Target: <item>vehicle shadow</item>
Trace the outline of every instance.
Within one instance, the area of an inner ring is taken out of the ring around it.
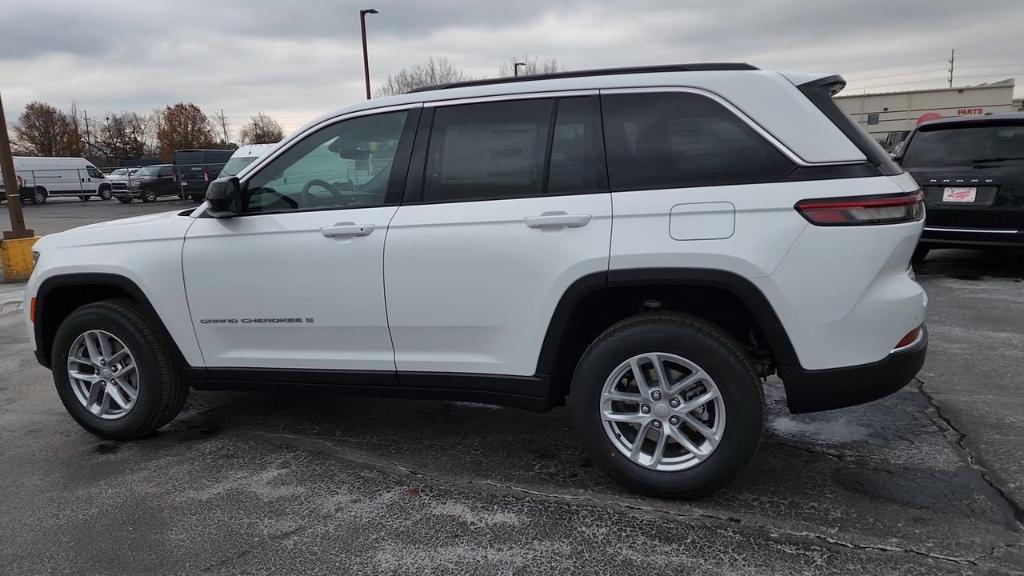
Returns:
[[[966,249],[932,249],[925,261],[914,264],[915,273],[924,276],[942,276],[963,280],[978,280],[987,277],[1021,280],[1024,276],[1024,250],[1002,249],[976,250]]]

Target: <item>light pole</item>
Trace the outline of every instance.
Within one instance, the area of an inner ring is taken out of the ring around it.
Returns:
[[[363,56],[366,97],[368,101],[371,97],[370,81],[369,77],[368,62],[366,34],[366,28],[365,19],[367,14],[378,14],[377,9],[360,9],[360,18]]]
[[[522,62],[514,62],[514,77],[518,77],[518,71],[520,66],[526,67],[528,63]]]

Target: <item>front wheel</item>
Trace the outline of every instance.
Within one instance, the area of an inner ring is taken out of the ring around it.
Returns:
[[[39,205],[43,204],[47,201],[48,195],[47,191],[42,187],[37,187],[34,191],[33,198],[32,196],[33,203]]]
[[[166,338],[157,332],[134,302],[122,298],[85,305],[72,312],[56,331],[52,352],[52,370],[58,394],[66,409],[82,427],[96,435],[107,438],[125,440],[143,437],[172,420],[183,406],[187,397],[188,387],[176,365]]]
[[[635,491],[653,496],[692,498],[707,495],[729,482],[749,464],[761,440],[764,419],[763,392],[749,357],[725,331],[706,321],[685,314],[655,313],[633,316],[610,327],[592,343],[580,361],[573,378],[569,405],[579,437],[595,463],[611,477]]]
[[[111,188],[105,187],[101,187],[98,192],[99,198],[102,200],[110,200],[112,196]]]

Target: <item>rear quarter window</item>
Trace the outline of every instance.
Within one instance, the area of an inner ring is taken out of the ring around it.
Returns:
[[[784,155],[736,115],[720,104],[702,95],[677,92],[614,94],[602,96],[602,102],[609,181],[612,190],[673,188],[751,183],[781,180],[796,168]]]

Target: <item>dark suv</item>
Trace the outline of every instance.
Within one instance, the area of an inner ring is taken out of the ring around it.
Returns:
[[[126,187],[113,189],[112,194],[119,201],[126,204],[137,198],[145,202],[154,202],[161,196],[172,195],[176,196],[180,194],[177,183],[175,167],[169,164],[147,166],[140,169],[134,174]]]
[[[234,150],[212,149],[187,149],[175,151],[173,162],[179,175],[180,193],[183,200],[187,196],[197,203],[203,201],[209,182],[217,177],[221,170],[233,154]]]
[[[926,225],[915,255],[915,261],[923,260],[930,248],[961,246],[1011,246],[1024,247],[1024,114],[1001,114],[980,117],[943,119],[922,124],[910,134],[896,159],[913,175],[925,193],[927,209]]]

